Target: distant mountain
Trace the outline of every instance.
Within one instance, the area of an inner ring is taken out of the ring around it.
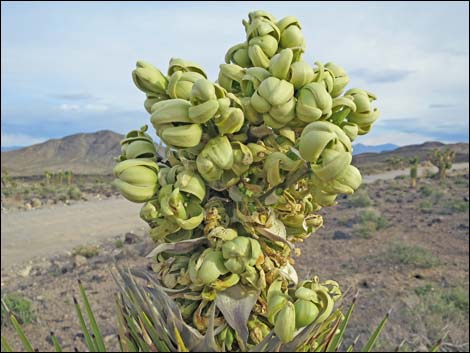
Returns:
[[[45,170],[53,171],[66,170],[70,170],[77,174],[107,174],[112,172],[113,165],[115,164],[113,158],[120,154],[120,141],[124,136],[108,130],[104,130],[93,133],[81,133],[72,135],[59,139],[52,139],[42,143],[10,151],[1,152],[1,171],[8,170],[9,175],[18,176],[39,175],[43,174]]]
[[[390,151],[395,149],[399,147],[398,145],[390,144],[390,143],[372,146],[366,145],[359,143],[354,145],[353,146],[353,155],[355,155],[363,153],[377,153],[385,151]]]
[[[6,147],[2,146],[1,149],[2,152],[6,151],[10,151],[19,149],[25,147],[23,146],[10,146]]]

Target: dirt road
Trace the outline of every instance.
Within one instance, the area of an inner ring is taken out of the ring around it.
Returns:
[[[124,199],[108,199],[110,200],[95,201],[60,207],[39,209],[27,212],[13,212],[1,215],[1,268],[6,268],[23,263],[33,258],[50,256],[62,251],[70,251],[74,246],[81,245],[98,241],[131,231],[142,232],[147,228],[146,224],[140,220],[138,216],[141,205],[132,203]],[[366,175],[363,179],[363,183],[370,183],[380,179],[391,179],[399,175],[407,175],[410,171],[406,169],[374,175]],[[454,165],[453,169],[464,169],[469,167],[469,163],[460,163]],[[420,172],[424,172],[421,167]]]
[[[70,251],[74,246],[97,242],[130,231],[138,232],[146,228],[146,224],[140,220],[138,216],[141,205],[133,203],[121,198],[92,201],[74,204],[69,206],[61,206],[54,208],[46,208],[29,211],[13,212],[1,215],[1,266],[6,268],[22,263],[35,257],[41,257],[50,256],[63,251]]]

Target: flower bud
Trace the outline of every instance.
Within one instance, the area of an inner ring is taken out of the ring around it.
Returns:
[[[340,96],[344,89],[347,85],[349,82],[349,78],[347,74],[343,68],[331,62],[327,62],[329,63],[325,64],[325,68],[329,70],[332,74],[334,78],[333,88],[332,89],[330,93],[333,98]]]
[[[207,78],[207,76],[203,69],[198,64],[178,58],[171,58],[169,63],[168,76],[172,76],[174,72],[180,71],[185,72],[193,72],[197,73],[201,75],[205,78]]]
[[[282,80],[287,80],[289,72],[293,58],[293,54],[292,50],[288,48],[282,50],[271,58],[269,66],[269,70],[273,76],[278,78]]]
[[[226,274],[228,271],[224,265],[222,253],[220,250],[216,250],[209,248],[202,252],[202,254],[197,254],[193,255],[190,261],[189,266],[189,274],[191,279],[194,284],[200,284],[209,285],[216,281],[220,276]]]
[[[150,94],[161,95],[165,95],[166,90],[168,83],[167,78],[156,68],[152,65],[144,61],[138,61],[136,65],[137,68],[132,72],[132,77],[134,82],[137,87],[145,93]]]
[[[206,144],[196,160],[197,168],[202,177],[207,181],[214,181],[220,179],[223,173],[223,170],[231,169],[233,164],[233,151],[229,141],[226,136],[214,137]]]
[[[134,130],[128,133],[125,137],[121,142],[121,149],[122,153],[120,159],[120,160],[140,158],[154,159],[156,156],[156,151],[154,143],[152,139],[149,135],[144,132],[148,130],[148,126],[146,125],[139,130]]]
[[[167,93],[172,99],[180,98],[188,101],[191,97],[192,88],[195,82],[199,80],[204,79],[204,76],[198,73],[194,72],[187,72],[177,71],[170,76],[170,77],[167,89]]]
[[[124,197],[133,202],[140,203],[150,200],[156,192],[158,188],[157,177],[159,168],[155,162],[143,159],[129,159],[118,163],[114,168],[113,172],[117,179],[114,180],[113,185],[115,185]]]
[[[305,49],[305,42],[304,37],[301,31],[301,27],[298,19],[292,16],[287,16],[279,21],[277,24],[281,34],[280,41],[280,46],[283,48],[291,48],[295,54],[296,60],[298,60]]]
[[[295,109],[294,88],[292,84],[284,80],[280,80],[274,77],[269,77],[262,82],[251,98],[251,104],[256,111],[263,113],[263,117],[266,124],[274,128],[281,128],[295,117]]]
[[[332,98],[321,83],[313,82],[302,87],[299,92],[296,108],[297,118],[304,122],[309,123],[320,119],[324,120],[331,116],[332,112]]]
[[[237,65],[233,64],[221,64],[218,79],[218,83],[229,92],[238,93],[241,89],[241,82],[243,77],[245,73],[245,69]]]
[[[379,112],[377,108],[372,109],[371,104],[376,98],[372,93],[359,89],[354,88],[347,91],[344,95],[349,95],[353,97],[354,102],[356,106],[356,111],[349,114],[347,118],[348,122],[355,123],[358,127],[358,134],[363,135],[369,132],[372,125],[379,116]]]
[[[230,107],[218,117],[215,120],[215,124],[219,130],[219,134],[222,135],[231,134],[239,131],[243,125],[244,119],[244,115],[242,110],[238,108]]]
[[[247,68],[241,82],[241,87],[243,95],[247,97],[251,97],[262,81],[263,81],[271,75],[269,71],[260,67]]]
[[[232,63],[245,68],[252,66],[248,53],[248,47],[246,43],[242,43],[234,46],[229,49],[225,57],[225,61],[227,64]]]

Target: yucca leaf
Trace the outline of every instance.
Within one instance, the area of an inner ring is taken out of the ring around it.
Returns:
[[[370,352],[375,344],[377,340],[377,339],[384,327],[389,318],[390,312],[388,312],[382,320],[371,336],[369,338],[365,345],[362,349],[361,351],[364,352]]]
[[[83,315],[78,302],[74,295],[73,300],[74,304],[77,314],[82,332],[84,334],[85,342],[90,352],[93,352],[98,351],[97,350],[89,332],[83,317]]]
[[[357,298],[357,294],[353,299],[351,304],[339,328],[339,334],[335,335],[331,343],[327,348],[327,352],[330,352],[337,351],[342,342],[343,337],[350,319],[352,313],[355,307],[355,305]]]
[[[352,352],[358,341],[360,336],[357,336],[353,342],[348,348],[346,351],[347,352]]]
[[[434,345],[431,349],[430,352],[435,352],[439,351],[439,349],[442,344],[448,333],[446,332]]]
[[[250,314],[259,296],[260,291],[251,289],[240,284],[238,284],[218,293],[216,298],[215,303],[229,325],[234,329],[241,341],[240,349],[244,350],[248,339],[249,334],[247,324]]]
[[[332,340],[339,335],[339,332],[337,332],[338,326],[340,325],[342,318],[338,318],[336,322],[329,331],[329,332],[326,337],[325,340],[319,347],[321,347],[321,351],[328,352],[328,349],[331,344]]]
[[[80,280],[78,280],[79,287],[82,298],[84,304],[85,310],[89,319],[92,330],[95,337],[96,346],[99,352],[106,352],[106,350],[102,336],[99,328],[97,324],[92,310],[87,297],[83,286]]]
[[[50,334],[50,336],[54,346],[55,352],[62,352],[62,349],[58,340],[54,333],[54,332],[51,331]]]
[[[2,352],[13,352],[12,348],[11,347],[8,342],[4,336],[1,336],[1,346]]]
[[[174,326],[174,331],[177,341],[178,351],[181,352],[187,352],[189,351],[185,345],[177,328],[175,324]]]
[[[34,352],[34,350],[31,344],[25,335],[22,329],[14,315],[10,312],[10,320],[16,331],[24,347],[27,352]]]

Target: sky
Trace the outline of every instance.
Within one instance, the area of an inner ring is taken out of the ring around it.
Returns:
[[[319,2],[155,2],[17,2],[1,1],[1,146],[24,146],[80,132],[91,132],[106,129],[124,133],[149,123],[149,115],[143,107],[144,94],[133,85],[131,74],[137,60],[149,61],[166,73],[170,58],[178,57],[198,63],[204,67],[210,79],[215,80],[227,49],[246,39],[241,21],[253,10],[262,9],[270,12],[278,19],[289,15],[296,16],[300,21],[307,45],[303,59],[312,65],[316,61],[326,62],[331,61],[343,67],[351,78],[348,88],[357,87],[373,92],[378,98],[375,104],[382,113],[371,132],[355,141],[370,145],[389,143],[404,145],[434,140],[445,142],[467,142],[469,138],[469,8],[468,2],[359,2],[341,3]]]

